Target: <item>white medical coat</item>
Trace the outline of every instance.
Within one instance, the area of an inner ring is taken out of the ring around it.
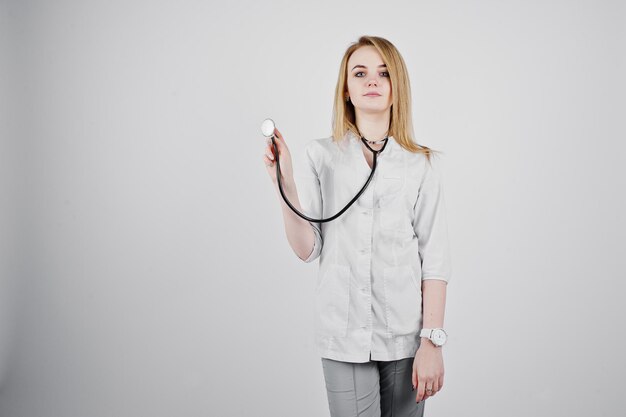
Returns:
[[[367,189],[343,215],[331,222],[311,223],[315,234],[314,248],[305,263],[320,258],[315,293],[315,337],[318,350],[322,357],[341,361],[362,363],[370,360],[389,361],[415,356],[421,340],[418,334],[423,326],[421,280],[434,279],[450,281],[451,265],[442,181],[434,157],[429,164],[425,155],[406,151],[390,135],[386,147],[378,156],[376,172]],[[360,137],[349,131],[341,142],[334,142],[331,137],[312,140],[305,147],[307,165],[298,177],[298,190],[303,212],[312,218],[327,218],[338,212],[355,196],[372,172],[362,152]]]

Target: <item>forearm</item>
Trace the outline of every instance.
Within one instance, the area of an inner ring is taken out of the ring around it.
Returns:
[[[292,211],[290,207],[286,204],[280,193],[277,182],[275,188],[282,208],[285,230],[288,241],[290,245],[298,257],[303,260],[307,259],[313,250],[315,237],[311,224],[306,220],[302,218]],[[282,183],[284,193],[290,202],[298,211],[303,212],[299,200],[295,183],[292,178],[289,180],[285,179]]]
[[[423,328],[443,328],[444,320],[446,296],[447,282],[437,279],[423,279],[422,284],[423,322]],[[429,340],[422,336],[422,341]]]

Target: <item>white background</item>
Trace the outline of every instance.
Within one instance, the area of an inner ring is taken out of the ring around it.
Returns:
[[[313,343],[313,294],[317,263],[305,264],[296,257],[286,241],[278,198],[263,165],[262,119],[272,116],[291,147],[297,168],[305,142],[330,135],[333,96],[342,52],[362,34],[383,36],[399,47],[410,72],[416,141],[443,152],[442,164],[453,263],[446,308],[445,387],[425,405],[428,416],[613,416],[623,407],[625,296],[625,93],[626,9],[622,1],[264,1],[1,1],[0,6],[0,255],[0,417],[201,416],[326,416],[328,408],[321,363]]]

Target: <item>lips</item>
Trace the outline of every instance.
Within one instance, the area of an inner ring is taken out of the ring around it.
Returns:
[[[373,92],[372,92],[365,94],[365,96],[381,96],[381,94]]]

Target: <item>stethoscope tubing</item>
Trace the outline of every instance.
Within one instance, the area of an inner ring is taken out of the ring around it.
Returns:
[[[276,168],[277,172],[276,175],[280,193],[283,199],[293,212],[302,218],[310,222],[321,223],[332,221],[342,215],[363,193],[371,181],[375,172],[377,165],[377,158],[379,153],[383,151],[387,144],[389,138],[385,138],[383,146],[381,149],[377,150],[372,149],[368,144],[366,139],[362,137],[361,139],[365,145],[373,154],[373,161],[372,170],[366,182],[357,194],[344,208],[334,215],[325,219],[315,219],[305,215],[299,211],[290,203],[283,190],[281,178],[282,177],[277,146],[275,142],[275,137],[273,134],[271,138],[276,162]]]

